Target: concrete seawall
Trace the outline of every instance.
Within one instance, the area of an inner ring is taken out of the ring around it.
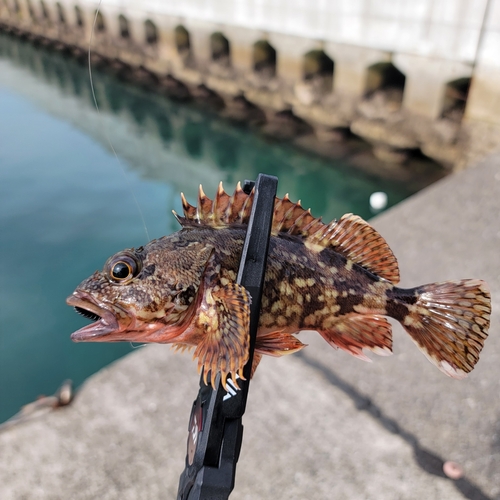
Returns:
[[[183,190],[188,197],[197,198],[197,183],[215,186],[220,179],[220,171],[231,167],[235,181],[247,177],[259,162],[253,142],[245,145],[249,138],[247,127],[235,127],[231,121],[218,119],[214,113],[207,113],[198,106],[184,105],[150,92],[149,98],[140,106],[136,105],[136,97],[145,94],[138,86],[120,82],[112,75],[93,71],[92,78],[99,114],[95,113],[96,106],[90,89],[88,67],[59,54],[42,50],[30,43],[4,34],[0,38],[0,58],[3,54],[15,66],[15,70],[0,69],[0,84],[28,97],[48,112],[73,124],[109,149],[108,139],[126,160],[146,178],[163,179],[176,186],[176,192]],[[343,143],[322,143],[324,154],[336,161],[348,158],[349,165],[378,177],[396,182],[401,194],[419,190],[445,175],[446,171],[425,159],[416,160],[398,169],[373,157],[367,144],[362,141],[350,140]],[[295,139],[294,143],[302,149],[313,149],[318,144],[311,133]],[[296,175],[282,176],[280,185],[284,192],[295,192],[294,183],[301,182]],[[295,160],[296,171],[302,171],[306,161],[308,175],[318,175],[316,164],[310,160]],[[335,183],[349,190],[347,177],[339,176]],[[141,138],[146,132],[151,139],[146,150],[141,144]],[[180,160],[172,174],[163,165]],[[203,161],[205,167],[195,173],[198,161]],[[194,174],[197,179],[196,184],[190,185]],[[278,156],[269,161],[279,163]],[[280,142],[271,141],[278,148]],[[190,132],[196,123],[195,133]]]
[[[280,498],[301,499],[401,499],[492,500],[500,498],[500,448],[499,444],[500,344],[500,275],[497,252],[500,245],[500,156],[495,156],[473,169],[449,176],[373,220],[373,224],[387,240],[399,260],[403,287],[447,279],[482,278],[489,283],[493,300],[491,329],[478,365],[466,380],[457,381],[444,376],[424,358],[398,324],[394,326],[395,354],[366,363],[329,348],[317,334],[301,334],[301,340],[310,345],[301,353],[279,359],[263,359],[250,390],[242,452],[232,499]],[[151,499],[175,497],[179,476],[183,468],[189,411],[197,390],[196,368],[189,356],[178,355],[164,346],[144,347],[90,378],[71,405],[0,433],[0,489],[2,500],[36,499]],[[444,461],[457,461],[464,469],[464,476],[452,481],[443,472]]]
[[[371,142],[378,157],[394,162],[403,161],[409,153],[419,149],[426,155],[450,167],[459,168],[498,146],[500,125],[499,85],[500,67],[494,56],[497,47],[496,0],[482,1],[472,9],[465,0],[447,11],[446,2],[416,2],[411,8],[398,1],[396,10],[386,1],[378,0],[372,9],[355,6],[348,10],[313,1],[307,6],[273,0],[264,4],[249,0],[233,8],[221,1],[167,3],[150,1],[141,3],[140,9],[133,1],[62,1],[0,0],[0,23],[3,27],[80,54],[88,50],[90,40],[95,62],[100,60],[125,72],[131,70],[144,80],[152,79],[164,86],[171,95],[181,98],[195,97],[221,103],[231,118],[265,123],[279,135],[291,136],[305,133],[311,125],[321,140],[340,140],[347,130]]]

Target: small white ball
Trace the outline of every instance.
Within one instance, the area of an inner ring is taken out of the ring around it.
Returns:
[[[388,200],[387,194],[384,192],[375,192],[370,195],[370,200],[369,198],[370,205],[373,210],[381,210],[385,208],[387,206]]]

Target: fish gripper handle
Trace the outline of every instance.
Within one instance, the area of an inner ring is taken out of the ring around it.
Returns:
[[[237,282],[246,288],[252,299],[250,310],[250,336],[249,359],[244,368],[244,380],[238,379],[238,391],[231,378],[227,378],[227,391],[221,386],[219,373],[216,379],[216,390],[205,384],[201,375],[199,393],[193,405],[189,423],[185,468],[180,477],[177,500],[227,500],[234,487],[236,467],[241,447],[243,435],[242,417],[245,411],[258,326],[261,302],[278,179],[273,176],[259,174],[256,182],[246,181],[243,188],[247,195],[254,187],[255,193],[237,278]]]

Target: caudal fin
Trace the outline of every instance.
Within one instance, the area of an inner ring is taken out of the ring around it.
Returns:
[[[461,280],[426,285],[418,288],[420,293],[417,302],[409,307],[409,312],[401,321],[402,325],[431,362],[447,375],[459,379],[464,378],[474,367],[477,362],[485,340],[487,336],[490,323],[491,301],[489,290],[485,282],[478,280]]]

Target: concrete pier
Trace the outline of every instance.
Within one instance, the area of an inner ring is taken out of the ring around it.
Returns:
[[[401,499],[492,500],[500,498],[499,398],[500,390],[500,274],[498,265],[500,194],[499,155],[473,168],[447,177],[373,220],[374,225],[387,240],[399,260],[403,286],[460,278],[483,278],[489,283],[493,300],[491,330],[477,367],[467,379],[459,381],[446,377],[425,359],[399,325],[394,325],[394,356],[374,358],[374,363],[366,363],[328,347],[318,334],[301,335],[301,340],[310,345],[301,353],[279,359],[267,358],[260,365],[250,389],[242,452],[237,471],[234,499],[279,498],[302,499]],[[189,411],[197,392],[198,376],[189,355],[176,354],[166,346],[146,346],[89,378],[71,405],[0,433],[0,491],[2,500],[36,499],[145,499],[174,498],[184,462]],[[454,481],[444,474],[442,465],[451,460],[463,467],[464,475]]]
[[[403,0],[377,0],[366,5],[357,2],[347,5],[334,2],[283,0],[227,2],[220,0],[165,2],[150,0],[142,2],[107,0],[101,3],[93,0],[0,0],[0,26],[78,52],[91,51],[111,63],[118,61],[136,71],[149,72],[161,79],[167,75],[187,86],[188,92],[195,96],[198,85],[203,85],[218,94],[230,109],[235,98],[242,95],[271,122],[284,111],[289,111],[315,128],[321,136],[327,130],[348,129],[372,143],[385,159],[404,159],[407,154],[419,149],[426,155],[450,167],[459,168],[495,149],[500,143],[500,84],[500,64],[497,59],[500,21],[500,0],[480,0],[472,4],[466,0],[454,2],[422,0],[409,4]]]

